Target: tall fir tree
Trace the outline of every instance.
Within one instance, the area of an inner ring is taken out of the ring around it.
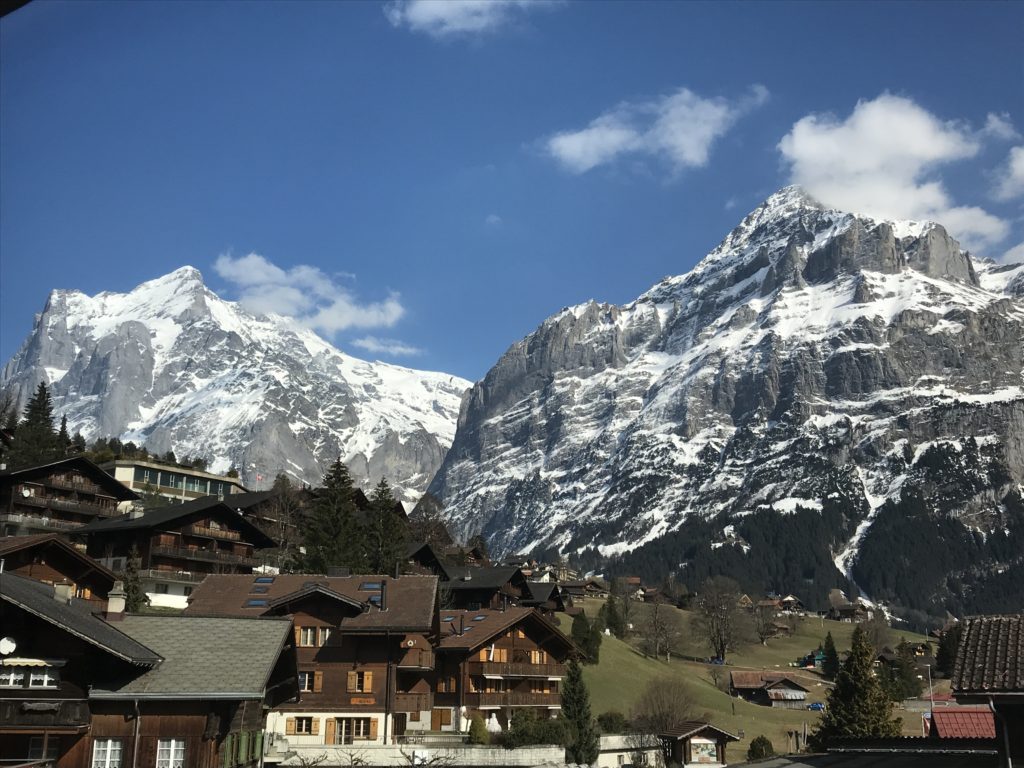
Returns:
[[[947,677],[952,676],[959,644],[961,631],[961,623],[955,623],[943,631],[940,637],[936,658],[936,668],[940,675]]]
[[[23,419],[17,426],[14,443],[10,452],[10,463],[12,467],[27,466],[55,461],[60,457],[57,434],[53,424],[53,412],[51,395],[45,383],[41,382],[35,393],[26,406]]]
[[[58,457],[63,458],[70,455],[72,442],[67,426],[67,420],[66,416],[62,416],[59,430],[56,438]]]
[[[830,680],[835,680],[840,668],[840,660],[831,632],[828,632],[824,642],[824,659],[822,665],[822,671],[825,677]]]
[[[562,708],[561,713],[567,724],[566,760],[570,763],[590,765],[597,761],[599,750],[599,734],[591,712],[589,692],[583,679],[581,666],[574,660],[570,660],[562,689],[561,704]]]
[[[852,634],[852,647],[836,678],[835,686],[828,693],[825,713],[811,736],[810,744],[815,749],[825,750],[833,740],[845,738],[882,738],[899,736],[901,731],[901,720],[892,718],[892,703],[874,673],[873,666],[874,657],[873,646],[859,624]]]
[[[125,610],[130,613],[138,612],[148,602],[142,587],[139,567],[141,560],[137,547],[133,544],[126,560],[126,566],[122,577],[125,596]]]
[[[339,458],[329,468],[324,478],[324,484],[315,503],[305,534],[306,558],[306,568],[313,572],[325,573],[328,568],[334,566],[345,566],[356,572],[366,571],[366,556],[362,527],[359,523],[354,497],[354,487],[347,468]]]
[[[381,478],[370,499],[370,508],[367,532],[370,570],[375,573],[391,574],[405,558],[408,538],[406,522],[396,509],[397,503],[385,478]]]
[[[620,611],[619,611],[617,599],[610,591],[607,599],[601,610],[605,626],[610,630],[615,637],[622,639],[625,634],[625,625]]]

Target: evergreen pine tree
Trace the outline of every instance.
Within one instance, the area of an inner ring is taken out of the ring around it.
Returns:
[[[827,633],[824,643],[824,659],[822,665],[822,671],[826,678],[830,680],[835,680],[840,668],[840,662],[837,650],[832,637],[831,632]]]
[[[873,672],[874,651],[862,628],[859,624],[853,632],[851,653],[841,667],[832,690],[828,693],[826,710],[811,737],[810,743],[814,749],[826,750],[831,740],[843,738],[882,738],[899,736],[901,731],[901,720],[891,718],[891,702]]]
[[[329,468],[324,478],[324,484],[315,503],[305,534],[305,541],[307,557],[306,567],[308,571],[323,573],[331,566],[346,566],[357,572],[366,570],[365,551],[361,527],[356,519],[357,511],[354,499],[354,487],[347,468],[338,458]]]
[[[483,716],[479,713],[475,713],[471,718],[468,739],[468,743],[474,745],[485,745],[489,743],[490,739]]]
[[[370,508],[367,532],[370,570],[374,573],[391,574],[405,558],[407,543],[407,526],[405,521],[396,511],[397,503],[386,480],[383,477],[374,490],[370,500]]]
[[[624,637],[625,633],[625,625],[621,614],[618,608],[617,600],[613,594],[609,593],[608,597],[601,611],[605,625],[612,633],[616,637],[620,639]]]
[[[592,716],[588,689],[584,682],[580,665],[574,660],[570,660],[562,690],[562,714],[568,726],[567,731],[566,760],[570,763],[590,765],[597,760],[599,749],[599,738],[597,728]]]
[[[571,627],[571,637],[574,643],[587,658],[587,662],[590,662],[588,648],[590,640],[590,623],[582,611],[574,616]]]
[[[950,677],[953,673],[961,632],[961,625],[957,623],[951,626],[941,634],[936,657],[936,670],[945,677]]]
[[[58,455],[62,458],[68,456],[71,452],[71,438],[68,432],[67,425],[67,420],[66,415],[61,418],[60,427],[56,438]]]
[[[139,570],[140,558],[137,547],[133,543],[126,562],[125,570],[122,576],[125,597],[125,610],[130,613],[138,612],[147,602],[146,596],[142,589]]]
[[[42,381],[26,407],[23,420],[18,424],[14,442],[9,458],[12,467],[46,463],[59,458],[57,435],[53,425],[52,400],[48,389]]]

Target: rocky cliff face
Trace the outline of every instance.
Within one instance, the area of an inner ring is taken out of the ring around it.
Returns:
[[[258,472],[268,481],[281,471],[305,482],[318,484],[328,463],[341,456],[364,486],[386,476],[410,502],[416,500],[437,469],[451,441],[460,399],[470,383],[456,377],[361,361],[340,352],[314,334],[281,317],[255,316],[209,291],[198,271],[188,266],[124,294],[104,293],[91,297],[75,291],[54,290],[24,346],[4,367],[0,387],[13,389],[23,404],[41,380],[51,385],[57,414],[66,414],[70,429],[87,437],[114,436],[144,444],[152,451],[207,457],[213,471],[224,471],[233,464],[240,469],[243,481],[256,487]]]
[[[751,213],[689,274],[665,279],[626,307],[592,302],[563,310],[507,351],[463,401],[454,443],[428,490],[442,502],[451,529],[463,539],[482,531],[496,551],[509,552],[552,546],[576,553],[592,547],[609,556],[658,540],[694,519],[730,522],[767,509],[784,516],[798,509],[822,511],[838,496],[847,500],[830,550],[838,568],[849,573],[869,526],[886,499],[897,499],[930,446],[954,447],[971,435],[980,447],[974,460],[994,479],[955,497],[942,510],[980,529],[998,527],[1004,501],[1024,480],[1024,268],[973,261],[938,223],[876,222],[823,207],[795,188],[786,188]]]

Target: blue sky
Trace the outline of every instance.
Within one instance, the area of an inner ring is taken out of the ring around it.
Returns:
[[[795,180],[829,203],[879,216],[944,220],[976,253],[1024,261],[1024,56],[1024,3],[959,3],[335,2],[36,2],[0,19],[0,360],[16,352],[52,288],[123,291],[188,263],[199,268],[212,290],[255,307],[293,313],[349,353],[479,379],[507,347],[561,307],[587,300],[627,303],[665,275],[685,273],[767,194]]]

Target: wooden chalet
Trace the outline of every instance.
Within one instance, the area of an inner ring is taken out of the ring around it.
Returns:
[[[60,586],[66,590],[69,596],[98,602],[105,601],[116,580],[114,573],[82,552],[56,533],[23,536],[0,537],[0,559],[4,562],[3,571],[17,574],[33,580]]]
[[[560,685],[566,674],[566,662],[577,650],[571,640],[535,609],[513,607],[503,610],[440,610],[440,639],[436,648],[436,684],[431,729],[465,731],[474,712],[480,712],[492,727],[507,728],[513,711],[519,708],[533,708],[543,717],[555,717],[561,708]]]
[[[119,516],[118,503],[139,499],[136,494],[84,457],[73,457],[54,462],[11,470],[0,471],[0,535],[24,535],[45,532],[67,532],[94,521]]]
[[[1001,765],[1010,765],[1015,761],[1024,760],[1024,614],[1004,616],[985,616],[969,617],[963,621],[957,656],[951,682],[951,690],[958,703],[984,705],[994,714],[997,747]]]
[[[528,581],[526,593],[520,602],[520,606],[535,608],[545,615],[549,616],[557,612],[566,612],[568,608],[572,606],[572,600],[567,598],[563,593],[559,585],[552,582]]]
[[[433,646],[439,634],[436,607],[437,577],[408,575],[396,578],[382,575],[327,576],[306,574],[257,575],[209,576],[192,594],[185,616],[289,617],[292,623],[298,662],[299,700],[279,706],[268,718],[268,730],[274,733],[275,749],[329,745],[393,743],[409,731],[428,729],[432,719],[434,664]]]
[[[808,689],[787,676],[760,672],[732,671],[730,675],[730,689],[733,694],[753,703],[777,708],[796,709],[802,710],[805,706]]]
[[[250,573],[259,562],[254,556],[254,549],[273,547],[275,542],[225,503],[213,497],[206,497],[192,502],[149,510],[142,515],[127,514],[114,519],[95,522],[76,531],[75,536],[87,539],[87,554],[113,570],[122,572],[134,549],[138,554],[142,584],[151,604],[165,607],[184,608],[193,589],[207,575],[217,573]]]
[[[522,600],[530,594],[526,579],[518,567],[461,567],[445,566],[450,578],[440,586],[444,592],[447,605],[457,609],[477,610],[486,608],[496,610],[520,604]]]
[[[95,613],[95,604],[69,597],[61,589],[11,573],[0,574],[0,610],[4,639],[0,651],[0,756],[13,762],[46,761],[58,768],[119,768],[123,766],[187,766],[191,768],[255,767],[261,763],[265,708],[296,695],[294,657],[286,652],[293,639],[288,621],[260,622],[235,619],[193,620],[178,616],[125,616],[123,592],[114,588],[102,613]]]
[[[663,745],[663,756],[666,765],[679,765],[685,768],[692,766],[726,766],[726,745],[732,741],[738,741],[739,737],[703,721],[684,722],[675,728],[657,734]]]

